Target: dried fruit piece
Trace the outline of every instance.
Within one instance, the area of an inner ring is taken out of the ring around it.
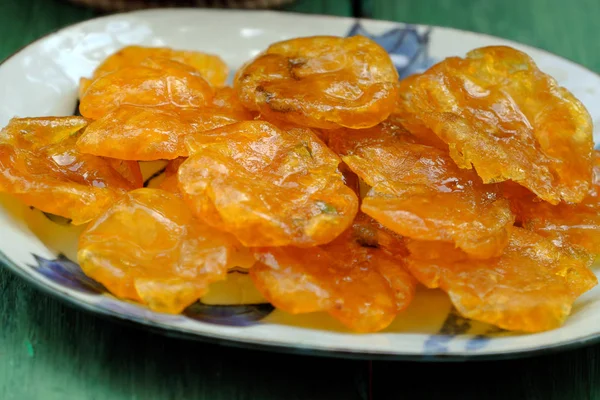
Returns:
[[[197,70],[199,74],[213,86],[220,86],[224,85],[228,75],[228,68],[225,63],[219,56],[196,51],[191,51],[175,50],[170,48],[160,47],[126,46],[104,60],[104,61],[94,72],[92,80],[112,72],[129,67],[136,67],[141,65],[149,58],[160,58],[173,60],[187,65]]]
[[[445,152],[436,148],[420,144],[401,127],[390,123],[385,123],[373,128],[362,130],[339,130],[330,132],[330,147],[339,154],[351,170],[372,187],[362,201],[361,210],[391,230],[404,236],[424,240],[436,240],[452,242],[461,249],[476,257],[485,258],[499,255],[507,243],[509,230],[514,220],[508,201],[502,197],[497,185],[484,185],[473,171],[459,169]]]
[[[142,188],[144,181],[140,166],[137,161],[130,161],[118,159],[110,158],[104,158],[109,165],[128,181],[131,182],[132,188]]]
[[[280,246],[291,245],[304,247],[327,243],[342,233],[352,222],[357,210],[357,197],[345,184],[338,169],[339,158],[320,141],[309,129],[299,128],[284,130],[263,121],[249,121],[226,126],[215,130],[187,137],[186,142],[191,155],[181,166],[178,173],[179,187],[186,201],[198,217],[211,225],[232,233],[246,246]]]
[[[81,99],[93,81],[94,80],[82,77],[79,80],[78,94],[78,98]]]
[[[213,97],[213,90],[197,71],[190,67],[172,60],[158,59],[147,59],[142,66],[124,68],[100,77],[92,83],[80,100],[80,113],[87,118],[98,119],[123,105],[144,106],[171,108],[203,107],[209,105]]]
[[[282,120],[304,126],[329,129],[341,126],[360,128],[373,126],[382,121],[393,111],[396,101],[397,72],[386,51],[373,41],[361,36],[344,38],[329,36],[317,36],[287,40],[273,44],[262,54],[239,70],[234,83],[243,104],[250,109],[258,111],[268,119]]]
[[[159,188],[166,191],[173,193],[179,194],[178,183],[178,176],[177,176],[180,165],[188,158],[182,157],[175,159],[170,161],[165,168],[163,181],[160,183]]]
[[[355,224],[331,243],[321,246],[303,249],[293,247],[259,248],[254,250],[259,261],[250,270],[250,275],[258,289],[273,305],[287,312],[296,314],[321,311],[327,312],[354,331],[363,332],[373,332],[383,329],[391,323],[399,311],[407,307],[414,295],[416,284],[414,279],[405,269],[401,258],[392,255],[383,249],[371,234],[378,231],[377,225],[370,225],[368,220],[359,218]],[[398,248],[404,248],[403,244],[396,236],[394,243]]]
[[[211,103],[208,106],[196,108],[186,108],[177,110],[180,119],[191,125],[196,132],[206,131],[222,127],[237,122],[253,119],[253,115],[241,105],[232,88],[227,87],[217,89]]]
[[[180,198],[162,190],[145,188],[129,192],[92,223],[81,235],[78,254],[79,263],[86,274],[101,283],[117,297],[142,302],[152,310],[169,313],[178,313],[206,293],[210,283],[225,279],[228,268],[235,266],[243,248],[232,236],[203,224],[192,215]]]
[[[222,88],[217,90],[216,94],[211,104],[201,108],[174,108],[142,107],[127,105],[123,105],[90,124],[80,137],[77,144],[81,152],[126,160],[144,160],[173,159],[177,157],[189,155],[182,139],[185,135],[205,131],[252,118],[233,96],[231,88]]]
[[[504,329],[531,332],[543,331],[559,327],[570,313],[571,307],[576,298],[597,284],[597,278],[588,267],[593,262],[586,253],[557,247],[549,240],[533,232],[514,227],[508,245],[500,257],[484,260],[469,259],[467,255],[442,242],[407,242],[411,255],[407,260],[408,269],[421,283],[431,288],[439,287],[447,292],[458,311],[466,317],[496,325]]]
[[[183,136],[196,132],[193,125],[181,118],[176,111],[150,107],[142,107],[123,105],[90,124],[76,144],[81,152],[121,159],[147,161],[163,159],[171,159],[187,154],[183,141]]]
[[[27,204],[46,212],[72,219],[73,224],[81,224],[93,219],[127,190],[135,189],[139,184],[135,165],[127,164],[123,165],[116,161],[79,153],[75,147],[76,133],[86,126],[87,121],[80,117],[43,117],[35,118],[12,119],[0,134],[0,191],[13,194]]]
[[[401,113],[396,113],[391,115],[384,123],[396,125],[408,131],[413,138],[414,138],[415,142],[440,149],[448,153],[449,146],[430,129],[417,122],[412,118],[410,121],[403,117]]]
[[[588,194],[580,204],[563,204],[553,205],[535,198],[532,192],[515,194],[511,197],[511,201],[514,206],[517,217],[524,228],[531,230],[551,239],[556,244],[561,246],[568,245],[581,247],[594,255],[600,255],[600,152],[595,150],[594,159],[595,159],[593,184]]]
[[[226,86],[215,89],[214,96],[212,100],[212,106],[215,110],[227,115],[231,118],[239,121],[253,119],[252,113],[244,107],[237,95],[236,91],[231,87]]]
[[[554,79],[540,71],[528,55],[508,47],[499,46],[476,49],[468,53],[465,59],[451,57],[434,66],[423,74],[412,76],[400,82],[400,116],[410,123],[406,127],[419,131],[418,126],[429,128],[449,145],[451,157],[462,168],[474,167],[485,183],[502,181],[510,179],[526,187],[548,202],[556,204],[562,200],[572,203],[579,203],[588,192],[591,178],[593,141],[591,118],[584,106],[567,90],[559,86]]]

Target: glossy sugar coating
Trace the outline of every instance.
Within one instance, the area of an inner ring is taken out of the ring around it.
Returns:
[[[303,249],[293,247],[261,248],[254,249],[258,262],[250,270],[251,278],[263,296],[279,309],[294,314],[325,311],[353,330],[359,332],[374,332],[383,329],[391,323],[397,314],[408,306],[415,294],[416,281],[405,269],[402,259],[386,251],[377,241],[377,225],[369,225],[370,221],[359,217],[353,226],[332,242],[321,246]],[[402,241],[395,236],[393,243],[389,241],[385,244],[391,247],[404,248]]]
[[[129,192],[90,225],[80,236],[78,260],[84,272],[93,279],[101,283],[117,297],[142,302],[155,311],[170,313],[179,313],[207,292],[209,284],[226,278],[227,270],[237,264],[242,254],[247,251],[232,236],[205,225],[194,217],[179,197],[161,190],[144,188]]]
[[[209,105],[214,95],[212,87],[195,69],[175,61],[164,59],[148,59],[140,66],[124,68],[102,76],[92,82],[80,100],[79,110],[82,115],[91,119],[98,119],[123,105],[169,108],[179,108],[202,107]]]
[[[164,180],[160,183],[159,188],[166,191],[180,195],[180,192],[178,186],[178,172],[179,168],[184,161],[187,160],[187,157],[180,157],[169,161],[165,169],[164,176]]]
[[[593,141],[591,118],[584,106],[569,91],[559,86],[553,78],[540,71],[529,56],[512,48],[499,46],[476,49],[468,53],[465,59],[450,57],[421,74],[410,77],[400,82],[400,115],[409,122],[408,128],[420,133],[423,127],[430,129],[449,146],[451,156],[462,169],[474,167],[484,182],[497,182],[510,179],[526,187],[548,202],[556,204],[563,200],[570,203],[579,203],[588,192],[591,178]]]
[[[175,50],[170,48],[160,47],[128,46],[123,48],[106,58],[102,63],[94,72],[92,80],[112,72],[129,67],[136,67],[141,65],[149,58],[160,58],[173,60],[187,65],[197,70],[204,79],[214,86],[223,86],[228,76],[229,70],[226,64],[219,56],[196,51],[191,51]]]
[[[451,242],[474,257],[485,258],[500,255],[508,240],[508,232],[514,220],[508,201],[502,197],[498,185],[484,185],[473,171],[459,169],[445,151],[420,144],[401,127],[391,123],[385,123],[376,127],[363,130],[340,130],[330,132],[330,147],[341,155],[344,163],[371,187],[362,201],[361,210],[391,230],[405,236],[422,240],[435,240]]]
[[[446,152],[449,152],[449,146],[430,129],[417,122],[414,121],[414,118],[407,119],[400,113],[394,113],[384,122],[398,126],[406,130],[413,138],[415,143],[423,144],[429,146],[435,147]]]
[[[550,238],[556,244],[560,246],[568,245],[581,247],[595,256],[600,255],[600,152],[595,150],[594,155],[595,162],[593,184],[586,197],[578,204],[569,204],[561,203],[557,205],[552,205],[538,199],[530,192],[512,196],[511,201],[518,219],[524,228],[535,231],[541,235]]]
[[[443,242],[430,242],[408,241],[407,245],[411,254],[407,259],[408,269],[421,283],[430,288],[439,287],[448,293],[454,305],[463,316],[495,325],[508,330],[531,332],[542,331],[560,327],[567,317],[576,298],[597,284],[597,279],[588,267],[593,260],[584,252],[555,246],[551,241],[531,231],[516,227],[512,231],[508,245],[500,257],[483,260],[470,259],[466,254]]]
[[[215,91],[211,106],[216,110],[221,110],[221,112],[227,111],[227,115],[234,119],[240,120],[253,119],[254,115],[242,104],[234,88],[227,86],[215,89]]]
[[[137,161],[124,160],[106,157],[102,157],[107,163],[132,185],[132,189],[139,188],[143,186],[144,181],[140,166]]]
[[[339,158],[320,141],[308,128],[297,128],[283,130],[265,121],[247,121],[187,137],[186,142],[191,155],[181,166],[178,173],[179,187],[188,205],[196,215],[207,223],[231,233],[246,246],[313,246],[329,242],[342,233],[351,223],[357,211],[358,201],[353,191],[345,185],[341,174],[338,169]]]
[[[191,126],[194,132],[208,131],[238,122],[254,119],[254,115],[245,108],[240,102],[234,90],[230,87],[223,87],[215,90],[214,97],[209,105],[202,107],[176,109],[180,119]],[[183,145],[183,152],[182,156],[188,156],[187,151]]]
[[[137,163],[122,162],[80,153],[75,148],[76,133],[87,125],[86,119],[79,117],[43,117],[33,118],[13,119],[0,133],[0,191],[15,195],[27,204],[46,212],[72,219],[73,224],[82,224],[96,217],[127,190],[131,190],[141,186],[141,174]]]
[[[252,115],[246,111],[232,95],[232,88],[219,88],[210,105],[197,108],[175,108],[143,107],[127,105],[122,105],[99,119],[91,123],[79,139],[77,143],[79,150],[86,153],[127,160],[141,160],[146,161],[164,159],[171,159],[189,155],[182,139],[187,135],[213,129],[240,121],[252,119]]]
[[[373,126],[382,121],[393,111],[396,101],[397,72],[389,56],[384,49],[370,39],[360,36],[345,38],[329,36],[317,36],[287,40],[273,44],[263,53],[240,69],[236,75],[235,86],[244,105],[250,109],[258,111],[267,119],[282,120],[304,126],[329,129],[341,126],[356,128],[363,128]]]
[[[83,77],[82,76],[79,80],[78,93],[78,99],[81,99],[93,81],[94,80]]]
[[[195,128],[175,111],[153,107],[143,107],[123,105],[91,123],[78,140],[77,146],[80,151],[86,153],[121,159],[147,161],[165,159],[172,159],[185,154],[186,150],[182,138],[187,134],[195,133]]]

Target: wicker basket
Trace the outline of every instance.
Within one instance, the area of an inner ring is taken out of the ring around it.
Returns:
[[[199,7],[222,8],[235,8],[256,9],[277,8],[295,1],[293,0],[68,0],[72,3],[93,8],[104,11],[113,12],[134,10],[148,8],[173,7]]]

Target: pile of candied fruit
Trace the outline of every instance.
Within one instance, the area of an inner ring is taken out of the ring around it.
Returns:
[[[386,328],[413,300],[418,285],[444,290],[461,315],[509,330],[533,332],[558,328],[566,319],[575,300],[598,282],[590,267],[600,250],[600,152],[594,151],[590,116],[579,100],[539,69],[529,56],[508,46],[473,49],[465,58],[452,57],[401,81],[387,53],[371,39],[360,36],[346,38],[322,36],[292,39],[273,44],[237,71],[232,88],[225,85],[229,67],[217,56],[193,51],[129,46],[108,57],[89,78],[81,78],[79,116],[12,119],[0,134],[0,191],[14,195],[28,205],[87,226],[79,241],[78,260],[84,272],[119,298],[140,302],[156,312],[179,313],[205,295],[213,282],[226,279],[230,268],[247,268],[256,287],[275,307],[290,313],[326,312],[356,332],[373,332]],[[166,162],[164,181],[156,188],[144,187],[140,163],[158,160]]]

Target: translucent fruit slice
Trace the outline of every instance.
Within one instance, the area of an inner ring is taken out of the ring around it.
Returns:
[[[395,107],[396,101],[397,72],[387,52],[375,42],[362,36],[356,36],[345,38],[329,36],[318,36],[287,40],[273,44],[263,53],[240,69],[236,75],[235,86],[244,105],[250,109],[258,111],[267,119],[281,120],[304,126],[329,129],[341,126],[356,128],[370,127],[386,119]]]
[[[80,153],[75,147],[76,138],[75,134],[87,125],[87,120],[80,117],[44,117],[36,118],[13,119],[0,133],[0,191],[13,194],[26,203],[43,211],[71,219],[74,224],[82,224],[96,217],[127,190],[131,190],[141,186],[141,174],[137,163],[122,162]]]
[[[114,169],[129,182],[130,182],[133,188],[142,188],[144,181],[140,166],[137,161],[133,161],[102,157]]]
[[[295,314],[322,311],[327,312],[354,331],[361,332],[372,332],[381,330],[390,324],[398,313],[409,305],[414,295],[416,283],[413,277],[405,270],[402,258],[388,252],[375,241],[377,236],[371,235],[379,229],[367,219],[359,218],[352,227],[331,243],[321,246],[303,249],[292,247],[264,248],[254,249],[258,262],[250,270],[251,277],[262,295],[279,309]],[[402,241],[395,236],[392,247],[404,248]]]
[[[178,196],[161,190],[144,188],[129,192],[90,225],[81,235],[78,253],[79,263],[86,274],[102,284],[117,297],[142,302],[155,311],[170,313],[179,313],[207,292],[209,284],[226,278],[227,270],[246,257],[247,251],[231,236],[202,223],[193,216]]]
[[[99,119],[91,123],[76,143],[81,152],[126,160],[142,160],[146,161],[162,159],[171,159],[189,155],[182,139],[187,135],[212,129],[252,118],[231,95],[232,88],[222,88],[217,90],[216,95],[211,104],[203,107],[195,108],[175,108],[143,107],[127,105],[122,105]]]
[[[226,126],[215,130],[186,137],[186,144],[191,155],[180,167],[178,173],[179,187],[187,203],[197,216],[209,224],[231,233],[246,246],[313,246],[330,242],[349,227],[357,211],[358,201],[353,191],[345,185],[338,167],[340,159],[320,141],[313,132],[305,128],[281,129],[263,121],[249,121]]]
[[[422,133],[424,128],[430,129],[449,146],[451,158],[462,168],[474,167],[485,183],[512,180],[526,187],[548,202],[556,204],[562,200],[571,203],[581,202],[589,190],[591,178],[593,138],[591,118],[583,104],[551,77],[540,71],[531,58],[525,54],[509,47],[496,46],[476,49],[468,53],[466,58],[449,57],[422,74],[412,76],[400,82],[399,114],[406,122],[409,129]]]
[[[178,186],[178,176],[177,176],[180,165],[188,158],[181,157],[170,161],[165,168],[163,181],[160,183],[159,188],[166,191],[173,193],[180,194]]]
[[[514,207],[518,219],[524,228],[535,231],[541,235],[550,238],[556,244],[560,246],[568,245],[581,247],[596,256],[600,255],[600,151],[595,151],[595,160],[593,186],[580,204],[569,204],[561,203],[557,205],[552,205],[538,199],[530,192],[521,192],[511,197],[511,201]]]
[[[509,230],[515,220],[508,201],[503,198],[498,185],[484,185],[473,171],[459,169],[443,150],[421,144],[404,129],[392,123],[384,123],[373,128],[362,130],[343,129],[329,132],[329,146],[341,155],[344,163],[371,187],[362,201],[361,210],[398,234],[421,240],[436,240],[450,242],[475,257],[486,258],[499,255],[507,243]]]
[[[597,278],[588,267],[593,260],[584,252],[556,247],[551,241],[531,231],[514,227],[508,245],[500,257],[484,260],[476,260],[446,243],[411,241],[407,243],[411,255],[407,260],[408,269],[421,283],[431,288],[439,287],[448,293],[456,309],[466,317],[495,325],[508,330],[535,332],[553,329],[561,326],[569,314],[576,298],[597,284]]]
[[[203,78],[207,80],[212,86],[220,86],[224,85],[228,75],[228,68],[224,61],[218,56],[196,51],[190,51],[176,50],[169,48],[159,47],[128,46],[123,48],[106,58],[103,62],[94,72],[92,80],[112,72],[129,67],[136,67],[142,65],[145,60],[149,58],[161,58],[173,60],[187,65],[197,70]]]
[[[123,68],[100,77],[93,81],[80,99],[79,111],[85,118],[98,119],[123,105],[142,106],[168,108],[176,108],[203,107],[209,105],[214,95],[212,87],[196,70],[186,65],[167,59],[148,59],[140,66]]]

